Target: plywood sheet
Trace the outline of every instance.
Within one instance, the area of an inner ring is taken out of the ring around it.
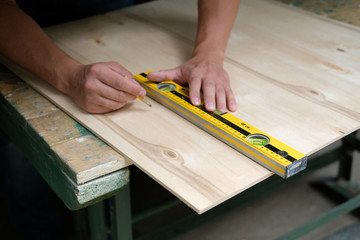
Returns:
[[[356,92],[360,87],[356,78],[359,68],[351,62],[359,59],[359,45],[352,39],[360,39],[359,31],[288,9],[271,2],[248,0],[243,2],[230,40],[225,67],[231,77],[231,83],[239,105],[236,116],[305,154],[310,154],[360,127],[360,105],[352,102],[359,102]],[[128,104],[123,110],[103,115],[90,115],[77,108],[72,101],[46,84],[20,69],[12,66],[15,72],[114,148],[199,213],[203,212],[261,181],[272,174],[267,170],[153,101],[152,109],[138,101]],[[188,59],[191,55],[196,24],[196,1],[154,1],[131,8],[48,28],[47,32],[56,43],[69,54],[83,63],[102,61],[117,61],[136,74],[151,69],[155,70],[175,67]],[[331,52],[315,40],[338,39],[338,34],[345,38],[336,48],[342,47],[346,52],[335,50]],[[307,37],[307,31],[316,32],[319,23],[327,36],[321,39],[322,34],[316,34],[311,38]],[[297,32],[290,26],[306,22]],[[351,74],[340,71],[334,65],[350,70]],[[337,56],[346,53],[346,58]]]

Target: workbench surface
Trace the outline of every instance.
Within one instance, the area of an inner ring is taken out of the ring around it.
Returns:
[[[229,73],[238,98],[240,118],[307,154],[314,152],[359,128],[360,116],[358,91],[359,61],[359,29],[317,17],[271,1],[243,1],[229,44],[225,66]],[[152,162],[152,156],[139,154],[139,149],[144,149],[144,144],[156,142],[159,138],[151,138],[153,130],[163,137],[175,126],[170,125],[168,129],[156,129],[154,124],[140,129],[141,122],[152,122],[163,115],[182,126],[184,132],[191,132],[191,138],[203,141],[200,145],[192,142],[188,145],[208,147],[213,150],[208,157],[204,148],[198,155],[210,160],[216,154],[218,159],[214,168],[223,169],[215,179],[217,186],[199,194],[211,201],[205,203],[184,195],[160,180],[171,191],[199,212],[203,212],[271,175],[268,171],[223,145],[216,147],[219,143],[170,112],[155,104],[151,114],[141,103],[131,104],[120,113],[94,117],[95,125],[88,121],[92,117],[80,111],[66,98],[21,70],[13,68],[14,71],[105,140],[121,154],[114,151],[22,82],[13,81],[14,77],[5,72],[0,82],[1,92],[6,99],[45,140],[60,157],[55,163],[77,184],[83,184],[127,166],[130,162],[125,156],[136,162],[140,168],[158,180],[172,175],[158,176],[142,162]],[[117,60],[136,73],[151,69],[160,69],[174,67],[184,61],[191,53],[192,40],[196,27],[196,8],[192,1],[157,1],[151,3],[46,29],[55,42],[67,52],[84,63],[95,61]],[[208,176],[197,176],[189,175],[183,190],[192,192],[188,187],[194,177],[203,184],[207,184]],[[106,139],[109,132],[114,132],[114,123],[123,120],[121,129],[115,139]],[[181,155],[187,158],[195,153],[181,149],[174,145],[167,148]],[[221,174],[229,173],[230,168],[235,180],[235,188]],[[95,128],[100,122],[111,129],[104,134]],[[135,118],[143,117],[134,128],[129,124],[134,122],[134,112],[139,113]],[[177,135],[174,140],[166,138],[165,142],[179,141],[185,136]],[[319,32],[313,32],[314,24],[318,24]],[[126,56],[135,56],[129,59],[120,57],[126,51]],[[298,0],[296,6],[307,6],[304,0],[301,5]],[[128,137],[127,131],[131,132],[136,138]],[[359,20],[351,19],[352,24],[358,24]],[[207,171],[214,176],[212,168],[208,167]],[[189,161],[186,171],[194,165]],[[222,192],[211,192],[222,187]],[[314,35],[309,36],[303,35],[310,32]],[[255,14],[259,11],[269,14]],[[228,193],[223,186],[229,186]],[[250,20],[251,16],[261,16]],[[299,28],[292,31],[294,25]],[[150,132],[144,137],[143,132]],[[231,162],[236,157],[238,161]]]
[[[70,209],[75,210],[92,204],[113,195],[129,182],[129,170],[123,167],[126,160],[120,155],[57,107],[42,96],[1,64],[0,69],[0,98],[1,114],[0,119],[1,129],[11,137],[52,188]]]

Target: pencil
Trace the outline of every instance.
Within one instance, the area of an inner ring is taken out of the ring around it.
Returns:
[[[152,107],[152,105],[149,101],[145,96],[143,97],[137,96],[138,99],[146,104],[150,107]]]

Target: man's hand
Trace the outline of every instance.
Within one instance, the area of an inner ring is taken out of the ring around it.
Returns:
[[[121,108],[129,101],[134,100],[138,96],[143,96],[147,93],[133,78],[131,73],[119,64],[115,62],[107,62],[105,63],[97,63],[89,65],[82,65],[76,70],[72,79],[68,83],[66,92],[74,101],[78,106],[90,113],[104,113],[113,111]]]
[[[227,112],[227,109],[231,111],[236,111],[237,108],[236,101],[230,86],[229,76],[222,66],[222,61],[212,61],[208,58],[194,57],[187,62],[173,69],[156,72],[152,72],[148,74],[148,78],[153,81],[160,82],[160,81],[171,80],[182,85],[188,84],[191,103],[197,105],[201,105],[201,90],[203,95],[205,106],[208,111],[214,111],[217,109],[223,112]]]
[[[223,64],[227,42],[235,19],[240,0],[230,0],[226,1],[216,0],[198,0],[198,27],[192,57],[190,60],[176,68],[149,74],[148,77],[150,80],[157,81],[172,80],[180,84],[189,84],[190,97],[191,101],[194,105],[200,105],[201,90],[203,95],[206,109],[209,111],[219,110],[225,112],[227,109],[231,111],[236,111],[237,107],[236,101],[230,86],[229,76],[223,68]]]
[[[46,81],[62,92],[70,96],[79,107],[91,113],[104,113],[116,110],[124,106],[129,101],[135,99],[136,95],[141,97],[146,94],[145,90],[132,78],[132,74],[122,66],[116,62],[97,63],[89,65],[84,65],[72,58],[55,45],[34,20],[24,13],[18,6],[15,0],[0,0],[0,53],[15,63],[42,79]]]

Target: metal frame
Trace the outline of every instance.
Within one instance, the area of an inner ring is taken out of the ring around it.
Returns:
[[[351,177],[351,170],[354,152],[355,151],[360,151],[360,140],[356,137],[357,131],[342,139],[342,145],[343,155],[341,159],[340,158],[340,163],[337,177],[333,179],[323,181],[322,184],[334,192],[344,197],[348,200],[315,219],[282,236],[276,239],[279,240],[285,240],[296,239],[329,222],[340,216],[350,212],[360,207],[360,188],[357,184],[350,181]]]

